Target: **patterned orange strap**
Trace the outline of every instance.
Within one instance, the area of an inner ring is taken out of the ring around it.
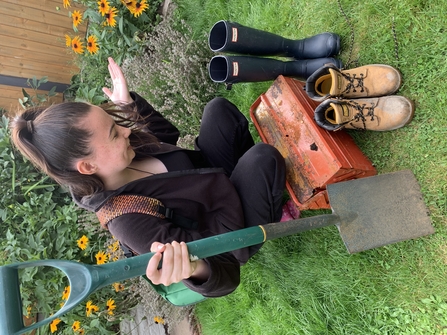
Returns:
[[[106,229],[108,223],[115,218],[124,214],[132,214],[136,213],[143,214],[148,214],[163,219],[167,217],[163,214],[166,210],[165,206],[157,199],[139,195],[130,195],[126,194],[112,197],[105,202],[105,203],[96,213],[101,225]]]

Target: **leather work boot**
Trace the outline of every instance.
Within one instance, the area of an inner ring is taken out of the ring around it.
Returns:
[[[347,70],[341,70],[332,64],[326,64],[310,76],[306,82],[306,92],[311,99],[318,101],[322,101],[328,98],[338,97],[343,98],[353,98],[376,97],[394,94],[400,88],[402,80],[400,72],[396,69],[388,65],[376,64],[369,65]]]
[[[329,99],[320,104],[315,110],[314,118],[317,124],[324,129],[331,131],[335,131],[343,128],[350,129],[381,131],[387,131],[397,129],[406,125],[412,120],[414,113],[414,107],[412,101],[402,96],[392,95],[394,96],[386,96],[378,98],[370,98],[346,100],[334,99]]]

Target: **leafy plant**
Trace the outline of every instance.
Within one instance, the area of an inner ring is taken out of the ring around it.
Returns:
[[[2,167],[0,178],[0,249],[0,265],[44,259],[62,259],[83,262],[96,265],[98,253],[111,262],[120,256],[117,243],[99,232],[95,217],[88,216],[81,210],[75,206],[67,192],[38,171],[14,149],[10,140],[9,119],[2,115],[0,122],[0,160]],[[86,305],[79,306],[63,317],[58,325],[59,333],[71,334],[73,322],[78,321],[85,333],[98,334],[111,334],[115,332],[115,325],[127,315],[128,309],[136,304],[135,296],[127,294],[131,286],[128,282],[123,288],[125,292],[118,292],[112,287],[107,287],[89,297],[98,307],[98,311],[86,317]],[[46,317],[58,310],[63,301],[62,296],[65,289],[69,285],[63,272],[47,267],[34,267],[21,271],[20,276],[22,301],[24,309],[23,314],[32,317],[40,314]],[[106,308],[110,299],[114,301],[115,308],[111,310]],[[48,327],[42,327],[39,332],[48,334]],[[84,244],[80,243],[82,236]]]
[[[38,80],[35,76],[33,78],[27,79],[27,83],[32,89],[35,94],[31,95],[26,91],[22,88],[23,99],[19,99],[20,105],[25,109],[29,107],[36,106],[48,102],[49,98],[56,96],[56,86],[52,87],[49,92],[45,94],[41,94],[37,93],[38,88],[43,84],[48,82],[48,78],[49,77],[45,76]]]
[[[68,5],[67,14],[73,18],[73,34],[65,34],[66,44],[76,55],[75,62],[80,69],[80,73],[72,79],[72,86],[69,90],[71,96],[78,96],[84,100],[94,97],[97,103],[97,93],[91,93],[92,90],[100,92],[101,87],[105,86],[107,76],[107,57],[113,57],[117,63],[121,63],[125,57],[138,54],[144,46],[144,40],[160,20],[158,10],[162,0],[134,0],[130,1],[114,0],[74,0],[74,2],[83,5],[82,9],[72,11]],[[87,31],[86,38],[82,38],[78,33],[78,29],[87,24]]]
[[[195,36],[190,26],[171,15],[160,23],[147,38],[145,50],[138,55],[126,58],[123,65],[123,69],[131,89],[145,96],[155,108],[176,125],[180,130],[182,136],[198,134],[201,116],[205,104],[216,96],[216,86],[209,78],[206,65],[211,57],[211,52],[208,48],[205,35]]]

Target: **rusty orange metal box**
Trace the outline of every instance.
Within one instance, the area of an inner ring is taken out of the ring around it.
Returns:
[[[290,78],[279,76],[268,90],[258,98],[250,108],[250,116],[263,142],[268,143],[276,147],[286,160],[287,172],[287,189],[292,199],[301,210],[310,209],[330,208],[326,189],[326,185],[342,181],[376,175],[376,170],[368,158],[363,154],[349,134],[343,130],[332,132],[327,131],[316,124],[313,117],[315,108],[319,103],[310,99],[306,94],[303,82]]]

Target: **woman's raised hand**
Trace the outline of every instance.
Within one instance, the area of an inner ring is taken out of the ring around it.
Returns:
[[[118,64],[110,57],[108,59],[109,64],[108,65],[108,69],[111,77],[113,88],[112,86],[112,90],[106,87],[103,87],[103,91],[109,98],[113,103],[132,103],[133,101],[131,97],[128,89],[126,80],[122,71]]]
[[[193,261],[191,263],[186,243],[182,242],[181,243],[175,242],[163,244],[158,242],[154,242],[151,247],[151,251],[156,253],[149,262],[146,272],[146,276],[150,279],[152,283],[156,285],[161,284],[167,286],[174,283],[177,283],[184,279],[191,278],[201,281],[206,281],[209,275],[208,265],[203,260]],[[158,265],[161,260],[163,260],[162,267],[158,270]]]

